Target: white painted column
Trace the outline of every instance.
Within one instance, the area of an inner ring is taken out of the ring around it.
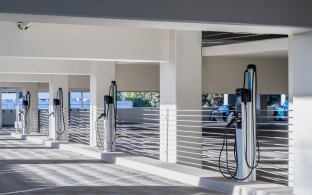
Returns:
[[[2,101],[2,92],[0,89],[0,128],[2,128],[3,124],[3,116]]]
[[[281,105],[283,105],[286,101],[286,94],[281,94]]]
[[[20,89],[18,88],[16,88],[16,103],[15,101],[16,105],[15,109],[16,111],[16,117],[15,124],[15,128],[21,130],[21,125],[20,121],[21,122],[19,113],[20,113],[19,99],[19,95]]]
[[[92,68],[92,73],[90,77],[90,146],[96,146],[96,138],[97,134],[96,129],[96,122],[97,118],[101,111],[102,112],[103,112],[104,104],[104,95],[108,95],[111,82],[115,80],[115,62],[94,62],[94,63],[91,68]]]
[[[69,107],[68,80],[68,76],[66,75],[52,75],[50,76],[49,87],[49,113],[52,113],[53,111],[53,99],[57,98],[56,97],[57,91],[60,89],[58,88],[62,88],[63,93],[63,97],[64,103],[63,102],[65,114],[68,116]],[[55,137],[56,132],[55,121],[55,116],[53,115],[51,115],[49,119],[49,132],[50,138],[54,139]]]
[[[31,95],[30,104],[29,118],[30,120],[30,130],[33,132],[38,132],[38,96],[38,83],[29,83],[25,84],[25,91],[24,96],[29,91]]]
[[[229,105],[229,94],[224,94],[224,105]]]
[[[294,194],[298,195],[305,194],[311,194],[312,190],[311,180],[312,170],[312,131],[311,119],[312,113],[312,79],[311,75],[312,71],[312,32],[294,35],[289,37],[289,109],[294,111],[288,114],[294,118],[289,120],[289,123],[294,125],[289,127],[290,132],[289,136],[290,138],[289,143],[291,147],[289,157],[291,160],[290,165],[289,178],[295,182],[289,184],[294,186]]]
[[[201,131],[202,133],[201,123],[187,122],[177,121],[180,120],[202,121],[202,117],[184,117],[176,116],[182,114],[201,115],[202,97],[202,67],[201,44],[201,32],[197,31],[170,31],[170,62],[160,64],[160,108],[161,112],[160,137],[160,159],[166,161],[200,167],[202,163],[201,156],[201,146],[202,140]],[[199,110],[195,112],[190,112],[178,111],[181,110]],[[185,133],[185,131],[190,131],[193,133]],[[195,127],[185,127],[187,126],[197,126]]]

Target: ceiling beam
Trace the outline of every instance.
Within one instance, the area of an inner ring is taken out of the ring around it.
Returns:
[[[0,57],[0,73],[17,74],[46,74],[69,75],[90,75],[91,71],[90,67],[93,62],[89,61],[83,61],[61,60],[49,60],[35,59],[13,58],[6,58]]]
[[[132,28],[77,25],[52,24],[34,23],[28,29],[23,31],[17,28],[17,22],[0,22],[0,45],[5,46],[0,48],[0,56],[7,57],[41,59],[83,60],[104,61],[135,61],[158,62],[165,62],[169,60],[169,30],[146,29]]]
[[[203,50],[202,55],[207,57],[210,56],[230,56],[247,55],[263,53],[272,52],[281,52],[288,51],[288,38],[281,38],[277,39],[273,39],[260,41],[254,41],[250,42],[225,45],[218,46],[208,47],[203,48]]]

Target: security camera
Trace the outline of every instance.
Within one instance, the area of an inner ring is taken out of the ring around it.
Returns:
[[[33,24],[31,23],[18,22],[17,24],[19,29],[24,31],[25,30],[26,30]]]

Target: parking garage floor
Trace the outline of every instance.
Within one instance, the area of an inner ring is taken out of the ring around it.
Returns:
[[[160,177],[133,170],[112,164],[108,164],[98,160],[88,158],[88,157],[73,153],[56,149],[52,149],[47,147],[22,140],[15,139],[10,136],[11,130],[0,130],[0,194],[95,194],[167,194],[177,194],[181,195],[186,194],[194,194],[198,195],[203,194],[221,194],[221,193],[209,191]]]

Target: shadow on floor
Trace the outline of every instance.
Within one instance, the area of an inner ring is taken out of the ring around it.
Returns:
[[[37,149],[52,149],[54,148],[46,147],[26,147],[28,146],[24,147],[4,147],[0,146],[0,150],[5,149],[28,149],[32,150]]]
[[[106,164],[110,164],[100,160],[91,160],[93,159],[88,160],[84,159],[70,160],[63,160],[45,159],[1,159],[0,161],[0,165],[3,164],[7,165],[20,164],[70,164],[81,164],[79,163],[88,164],[99,164],[97,163]]]
[[[192,194],[201,195],[220,195],[223,193],[214,192],[190,186],[61,186],[57,187],[47,187],[35,188],[22,191],[18,191],[15,193],[11,191],[4,192],[4,193],[17,194],[31,194],[35,195],[46,194],[52,195],[53,194],[86,194],[90,195],[95,194],[99,194],[130,195],[146,195],[144,194],[151,195],[188,195]]]

